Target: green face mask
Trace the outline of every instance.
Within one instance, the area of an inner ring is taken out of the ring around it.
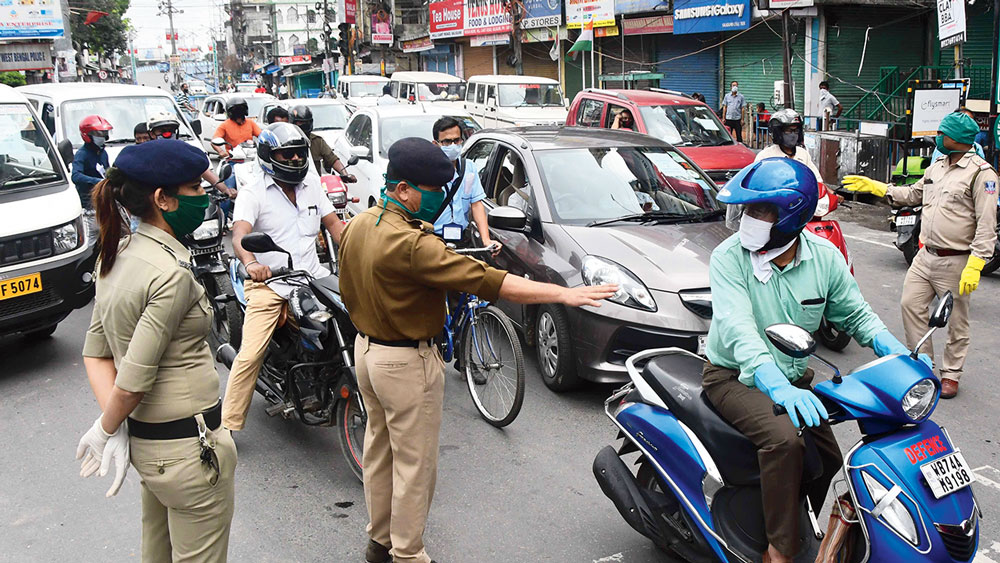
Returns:
[[[439,191],[434,191],[424,190],[412,184],[407,184],[421,193],[421,205],[418,211],[414,212],[409,210],[404,204],[387,195],[384,196],[387,200],[392,201],[404,209],[408,211],[411,217],[428,222],[432,222],[436,217],[443,204],[446,194],[443,190]]]
[[[951,149],[945,147],[944,142],[944,136],[939,134],[935,138],[937,150],[944,155],[949,155],[954,151]]]
[[[206,194],[196,196],[176,195],[180,205],[176,210],[162,212],[163,218],[172,229],[176,237],[180,238],[191,233],[201,225],[204,220],[204,214],[210,203],[210,197]]]

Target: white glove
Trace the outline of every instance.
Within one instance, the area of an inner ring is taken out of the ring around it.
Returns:
[[[106,476],[113,462],[115,467],[115,476],[112,485],[107,492],[106,497],[116,496],[122,485],[127,473],[130,456],[127,422],[123,422],[113,434],[106,433],[101,425],[102,417],[98,417],[94,424],[80,440],[75,459],[82,459],[81,468],[81,477],[88,477],[97,472],[99,476]]]

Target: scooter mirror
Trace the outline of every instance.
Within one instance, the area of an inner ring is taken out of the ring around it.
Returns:
[[[769,326],[765,330],[765,334],[773,345],[780,351],[785,354],[794,358],[805,358],[812,354],[815,350],[817,346],[816,342],[810,333],[801,327],[793,324],[786,324],[782,323]]]
[[[245,250],[256,253],[271,252],[287,252],[281,248],[272,240],[270,236],[264,233],[249,233],[241,239],[240,244]]]
[[[929,319],[928,326],[934,328],[941,328],[946,326],[953,309],[954,299],[951,291],[948,291],[940,298],[937,306]]]
[[[211,144],[215,146],[224,146],[226,143],[224,138],[220,137],[216,137],[211,140]]]

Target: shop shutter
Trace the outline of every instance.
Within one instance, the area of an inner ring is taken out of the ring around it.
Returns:
[[[783,80],[783,46],[780,36],[776,35],[781,33],[781,21],[776,19],[771,19],[724,43],[724,78],[720,86],[722,91],[728,91],[728,86],[733,80],[737,80],[750,109],[754,109],[759,102],[763,102],[769,110],[778,109],[773,106],[772,101],[775,80]],[[797,52],[803,59],[805,55],[804,43],[805,21],[797,23],[793,20],[792,31],[795,35],[793,46],[791,74],[795,99],[795,107],[800,111],[803,107],[804,69],[803,60],[795,56]],[[733,37],[734,34],[726,34],[725,38]],[[756,24],[760,20],[756,20],[751,23]]]
[[[481,47],[472,47],[468,44],[463,44],[462,47],[464,70],[464,75],[467,79],[472,76],[493,74],[493,54],[492,47],[487,46]]]
[[[834,77],[868,90],[872,89],[881,78],[880,66],[898,66],[904,72],[921,65],[925,51],[925,34],[926,15],[920,14],[920,10],[879,7],[829,7],[825,9],[827,28],[826,34],[827,79],[830,83],[830,89],[840,102],[845,112],[854,105],[866,92],[839,81]],[[898,23],[873,29],[868,34],[868,42],[865,48],[865,35],[867,27],[895,21],[908,15],[914,16]],[[864,52],[864,64],[860,64]]]
[[[655,35],[649,35],[624,36],[624,55],[623,53],[622,36],[616,36],[598,39],[600,52],[603,62],[599,68],[602,74],[609,75],[620,75],[623,71],[623,65],[625,74],[635,71],[642,72],[658,72],[653,64],[657,54],[657,39]],[[641,81],[632,84],[630,88],[643,89],[651,87],[660,87],[659,81]],[[608,88],[629,88],[620,81],[608,81],[603,85]]]
[[[697,92],[704,95],[709,106],[716,109],[720,104],[718,77],[719,65],[719,48],[711,48],[702,52],[666,62],[662,62],[657,65],[657,71],[664,74],[659,87],[690,94]],[[705,47],[717,44],[720,40],[719,34],[693,34],[683,35],[663,34],[658,36],[656,58],[658,62],[699,51]]]
[[[558,62],[551,59],[548,53],[552,45],[552,42],[522,43],[522,64],[523,74],[529,76],[536,76],[558,80]],[[515,75],[516,68],[507,64],[507,59],[513,52],[510,46],[497,47],[498,70],[501,75]]]

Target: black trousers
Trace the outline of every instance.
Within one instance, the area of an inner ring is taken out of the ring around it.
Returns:
[[[732,129],[738,142],[743,142],[742,131],[742,121],[738,119],[735,120],[725,119],[724,124]]]
[[[738,380],[739,372],[706,362],[703,372],[703,388],[717,411],[758,447],[758,459],[761,475],[761,487],[766,529],[769,542],[783,554],[793,558],[798,552],[799,495],[802,488],[803,463],[805,455],[805,444],[787,415],[774,416],[772,399],[760,390],[746,386]],[[809,428],[821,459],[823,470],[820,478],[805,485],[805,490],[816,512],[821,509],[831,482],[842,466],[842,454],[829,424],[822,423],[819,427]],[[809,390],[814,373],[808,368],[803,377],[793,383],[796,387]]]

